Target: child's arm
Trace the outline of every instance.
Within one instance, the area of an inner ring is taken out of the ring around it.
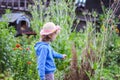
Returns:
[[[65,59],[66,55],[64,54],[57,53],[56,51],[53,51],[53,56],[54,58],[58,58]]]

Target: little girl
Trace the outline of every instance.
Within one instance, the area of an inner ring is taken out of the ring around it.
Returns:
[[[57,36],[60,31],[60,26],[55,25],[53,22],[49,22],[45,24],[40,32],[40,36],[41,36],[40,42],[38,42],[35,44],[35,48],[37,59],[37,67],[39,75],[41,80],[54,80],[54,73],[56,69],[55,62],[54,63],[54,58],[56,58],[65,59],[66,55],[64,54],[57,53],[57,52],[53,50],[54,49],[50,46],[50,42],[54,41],[55,40]]]

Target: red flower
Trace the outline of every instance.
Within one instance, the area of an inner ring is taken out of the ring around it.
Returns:
[[[13,48],[13,50],[16,50],[16,48]]]
[[[21,45],[20,44],[16,44],[16,48],[19,48]]]
[[[27,64],[30,65],[31,63],[32,62],[28,61]]]

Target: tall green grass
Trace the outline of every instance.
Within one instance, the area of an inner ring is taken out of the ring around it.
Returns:
[[[68,0],[68,3],[64,0],[56,0],[55,2],[51,0],[50,6],[46,8],[39,2],[35,1],[35,5],[30,6],[31,14],[32,12],[31,26],[33,29],[37,34],[36,36],[32,36],[28,37],[25,35],[15,38],[13,33],[15,33],[14,29],[8,28],[8,23],[0,23],[0,28],[1,34],[0,32],[0,37],[1,43],[0,41],[1,47],[0,52],[0,67],[4,65],[4,69],[3,71],[3,66],[0,70],[0,79],[5,78],[3,79],[20,80],[38,80],[39,78],[36,67],[36,60],[34,48],[35,43],[39,41],[40,36],[39,31],[40,33],[40,30],[44,24],[45,23],[50,21],[55,23],[56,25],[60,25],[62,29],[59,35],[55,41],[51,44],[54,49],[58,52],[67,55],[67,58],[64,60],[55,60],[56,62],[57,69],[55,73],[55,80],[63,80],[66,76],[68,79],[66,80],[73,80],[71,75],[75,71],[71,71],[71,63],[73,64],[75,60],[74,59],[76,55],[77,57],[77,62],[74,63],[76,63],[78,68],[73,68],[72,70],[76,69],[79,72],[75,74],[79,77],[81,77],[80,73],[85,72],[85,73],[90,80],[119,80],[120,68],[119,69],[120,63],[119,65],[120,57],[120,38],[116,33],[112,26],[117,24],[114,13],[115,12],[117,8],[116,9],[117,5],[115,8],[111,7],[110,9],[103,9],[104,13],[100,15],[93,12],[92,14],[96,19],[96,15],[99,15],[100,21],[100,25],[97,25],[96,22],[91,22],[86,20],[85,32],[74,32],[76,31],[71,32],[71,28],[73,24],[73,22],[75,18],[75,8],[73,0]],[[81,70],[81,65],[83,64],[82,62],[83,60],[89,64],[84,65],[87,66],[91,69],[95,71],[93,72],[91,77],[91,72],[88,70],[84,70],[88,68],[86,68],[83,70]],[[87,56],[84,60],[84,55],[89,55],[89,53],[92,58],[95,58],[95,60],[90,60]],[[16,46],[16,44],[20,44],[21,48],[14,49]],[[96,27],[100,27],[100,32],[96,32]],[[25,63],[29,61],[30,61],[29,65]],[[27,52],[26,48],[30,48]],[[75,51],[72,51],[73,46]],[[40,7],[40,9],[38,9],[38,4]],[[73,55],[74,52],[78,54]],[[79,23],[79,19],[78,21],[77,25]]]
[[[86,20],[86,29],[84,33],[80,32],[76,33],[77,32],[71,32],[71,28],[73,24],[73,21],[75,17],[75,15],[74,8],[75,10],[74,4],[72,1],[68,1],[67,3],[63,0],[62,0],[54,2],[52,0],[48,8],[46,8],[40,3],[36,2],[36,5],[32,7],[32,17],[33,15],[32,22],[32,27],[37,33],[37,37],[36,37],[34,42],[40,41],[39,40],[39,32],[42,27],[44,23],[51,21],[61,26],[61,32],[57,38],[56,41],[52,42],[52,44],[51,44],[56,51],[67,54],[67,58],[65,61],[57,60],[56,59],[56,64],[58,69],[56,72],[55,77],[56,75],[56,80],[59,78],[59,80],[61,80],[65,77],[64,71],[67,75],[67,72],[70,72],[70,63],[72,59],[71,49],[72,47],[72,43],[75,43],[78,59],[78,66],[80,69],[81,61],[82,57],[81,56],[83,51],[89,46],[88,53],[90,49],[92,49],[94,53],[97,60],[93,61],[90,61],[90,67],[95,71],[93,76],[90,76],[90,73],[86,71],[87,74],[91,80],[101,80],[101,78],[109,79],[113,80],[115,75],[110,72],[113,71],[105,67],[109,67],[110,66],[105,66],[105,63],[110,63],[105,61],[107,61],[107,59],[106,58],[114,53],[113,52],[113,51],[109,50],[108,47],[109,46],[116,44],[112,42],[114,42],[114,39],[118,44],[115,46],[114,47],[118,46],[117,47],[115,50],[119,51],[118,50],[120,49],[117,49],[119,47],[119,42],[118,42],[119,38],[116,34],[114,30],[113,31],[111,26],[116,24],[115,20],[114,9],[112,11],[112,8],[106,10],[105,9],[103,14],[99,15],[101,19],[100,25],[90,22]],[[100,32],[97,32],[95,31],[97,26],[101,27]],[[40,7],[40,8],[38,12],[37,6],[39,3]],[[113,22],[109,23],[110,18]],[[111,54],[106,54],[110,51],[111,51]],[[117,64],[113,64],[118,66]],[[118,73],[115,74],[119,74],[119,72]],[[113,77],[110,76],[113,75]],[[61,74],[60,76],[58,75]],[[94,18],[96,18],[95,16]],[[114,60],[113,58],[112,60]],[[119,70],[119,68],[117,69]],[[106,75],[107,74],[109,75]]]

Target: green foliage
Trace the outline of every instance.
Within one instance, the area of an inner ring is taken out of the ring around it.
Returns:
[[[33,17],[32,24],[33,29],[37,32],[37,36],[36,37],[39,41],[39,34],[40,30],[42,27],[44,23],[51,21],[55,23],[56,25],[60,25],[61,27],[61,31],[59,35],[55,41],[51,43],[53,44],[50,45],[52,45],[54,49],[60,53],[67,54],[67,59],[65,61],[61,60],[56,60],[56,63],[58,70],[62,70],[66,68],[69,64],[70,63],[71,51],[71,45],[72,47],[70,37],[72,23],[74,19],[73,20],[74,16],[74,10],[73,6],[68,6],[74,2],[70,1],[67,3],[63,0],[59,0],[61,1],[57,1],[55,2],[51,1],[50,7],[44,8],[44,7],[40,2],[40,6],[43,6],[41,7],[40,8],[38,12],[37,8],[37,4],[38,4],[36,1],[36,5],[31,8],[33,8],[31,12],[32,12]]]
[[[15,44],[11,44],[16,41],[14,40],[13,39],[14,36],[13,31],[15,31],[11,28],[12,27],[8,28],[8,24],[4,22],[2,23],[1,21],[0,26],[0,33],[1,31],[0,36],[0,48],[1,46],[0,50],[1,54],[0,55],[1,58],[0,59],[1,60],[0,63],[1,65],[0,66],[6,66],[4,67],[3,68],[8,67],[9,67],[10,63],[9,64],[10,61],[9,60],[10,54],[11,56],[10,52],[12,51],[12,46]],[[6,64],[7,65],[2,65],[2,64]],[[3,70],[4,70],[5,69],[3,69]],[[2,69],[2,68],[1,68],[1,69]]]
[[[11,69],[11,57],[13,56],[12,52],[13,50],[12,47],[16,44],[11,44],[16,42],[16,40],[14,40],[14,33],[15,31],[12,27],[8,27],[8,23],[4,22],[0,22],[0,73],[5,73],[7,71],[11,71],[10,67]],[[7,73],[6,75],[8,76]]]
[[[69,72],[71,57],[71,52],[72,44],[75,43],[78,59],[78,68],[81,64],[81,54],[84,49],[88,46],[94,51],[98,58],[98,61],[94,62],[90,62],[90,64],[95,71],[95,75],[89,78],[92,80],[102,80],[100,79],[109,80],[113,80],[119,78],[120,70],[119,66],[120,66],[119,62],[120,60],[120,38],[116,33],[114,30],[112,30],[111,26],[116,24],[116,21],[114,20],[114,16],[111,16],[112,12],[111,10],[108,12],[104,12],[104,14],[100,15],[100,23],[99,27],[101,27],[100,32],[96,32],[94,27],[99,26],[93,23],[86,21],[87,23],[85,33],[81,32],[75,33],[77,32],[71,32],[71,28],[75,17],[74,10],[74,8],[72,0],[69,0],[67,3],[63,0],[59,0],[55,2],[51,1],[50,7],[46,8],[40,3],[36,2],[35,6],[31,6],[31,12],[33,17],[31,23],[32,27],[37,34],[34,38],[34,36],[29,36],[29,37],[25,35],[16,38],[14,37],[15,31],[13,27],[8,27],[8,23],[4,22],[0,22],[0,79],[17,80],[39,80],[39,78],[36,67],[36,57],[34,48],[34,44],[39,41],[40,35],[39,37],[39,32],[45,22],[51,21],[61,26],[61,31],[59,35],[55,41],[51,44],[54,49],[58,52],[63,54],[67,54],[67,58],[64,60],[60,60],[56,59],[55,61],[56,61],[57,70],[55,73],[55,80],[63,80],[65,73]],[[39,11],[37,8],[38,3],[41,6]],[[110,19],[112,19],[112,23],[107,22]],[[95,12],[93,15],[95,18],[97,15]],[[88,74],[89,76],[89,71]]]
[[[31,40],[32,41],[34,37],[30,36],[28,40],[27,36],[24,36],[16,38],[14,37],[15,31],[14,27],[8,27],[8,23],[4,22],[0,22],[0,33],[1,31],[0,36],[0,76],[1,74],[0,79],[11,80],[32,80],[36,79],[37,80],[38,75],[35,74],[37,74],[36,67],[36,58],[35,60],[33,45],[31,44]]]
[[[12,73],[13,73],[12,75],[15,80],[22,80],[20,79],[25,80],[31,80],[35,79],[37,80],[38,75],[37,77],[36,73],[37,74],[36,68],[36,64],[35,53],[32,51],[35,51],[31,48],[34,46],[28,45],[32,42],[29,41],[30,37],[28,40],[27,36],[23,36],[15,39],[18,40],[16,46],[14,46],[14,53],[13,51],[14,56],[13,57],[15,58],[12,58]]]

